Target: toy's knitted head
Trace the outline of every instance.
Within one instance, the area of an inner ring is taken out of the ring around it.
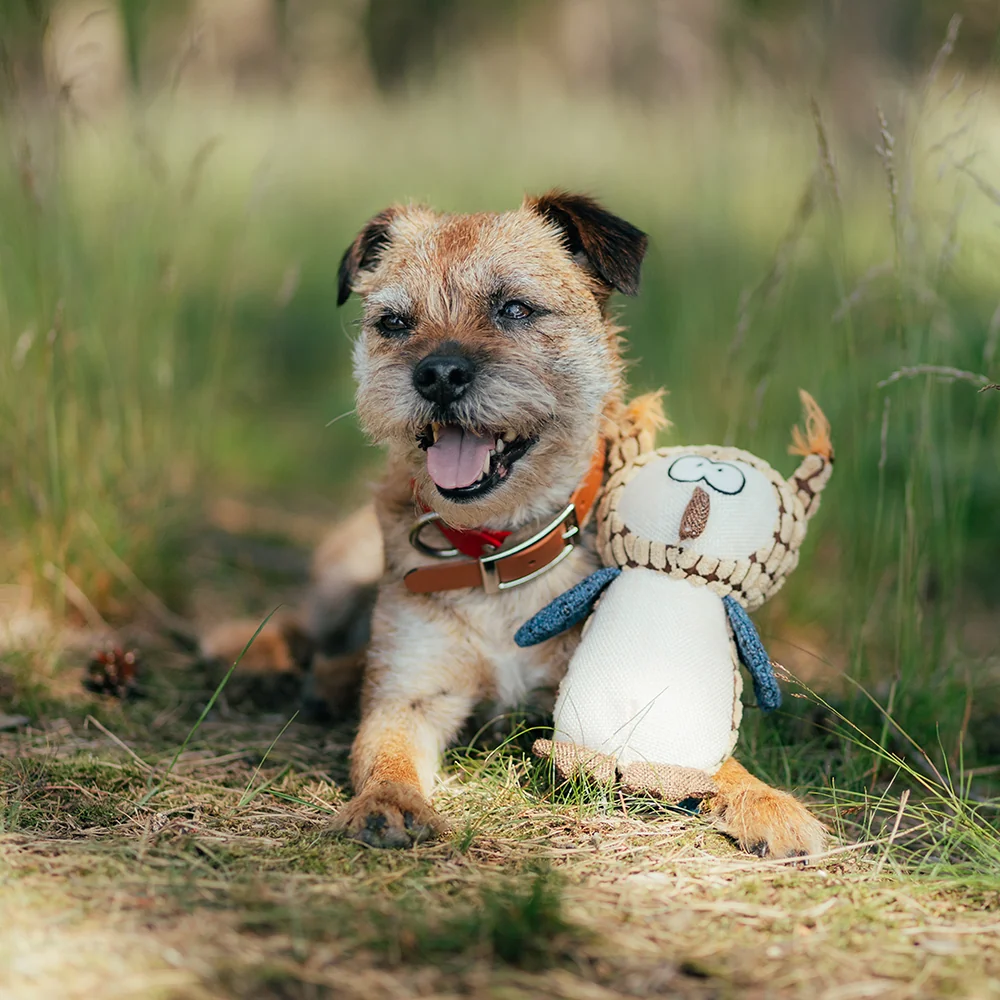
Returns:
[[[808,521],[819,507],[820,494],[832,473],[833,453],[827,421],[815,401],[805,391],[801,393],[806,415],[806,434],[795,428],[790,452],[804,456],[800,465],[787,481],[762,459],[736,448],[716,446],[679,446],[643,452],[612,454],[608,464],[613,471],[598,510],[598,548],[606,565],[650,568],[733,597],[752,612],[778,591],[796,564]]]

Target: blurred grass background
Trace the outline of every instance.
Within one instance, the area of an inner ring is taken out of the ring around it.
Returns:
[[[1000,14],[993,3],[574,0],[459,4],[453,0],[129,2],[10,0],[0,14],[3,109],[0,178],[0,571],[4,581],[61,614],[126,621],[136,608],[131,573],[180,614],[194,614],[192,566],[213,501],[230,498],[330,520],[358,501],[379,459],[354,423],[349,355],[356,304],[335,310],[335,269],[342,250],[366,219],[391,201],[413,198],[449,210],[502,209],[552,185],[591,192],[652,237],[640,297],[619,304],[629,331],[632,387],[670,389],[671,441],[731,441],[783,467],[800,385],[815,395],[832,421],[838,468],[795,580],[761,617],[773,654],[830,696],[853,698],[858,719],[868,711],[844,677],[870,688],[942,766],[980,767],[986,793],[1000,752],[1000,590],[994,566],[1000,551],[1000,392],[980,388],[1000,379],[997,360],[1000,103],[992,76]]]

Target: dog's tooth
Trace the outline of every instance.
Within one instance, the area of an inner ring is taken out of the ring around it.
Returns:
[[[436,443],[438,439],[442,424],[435,422],[431,422],[431,430],[434,442]]]
[[[490,454],[491,453],[487,452],[484,458],[483,469],[481,474],[485,476],[489,473],[490,463]]]
[[[505,443],[503,437],[498,437],[496,441],[495,447],[495,451],[498,455],[502,453],[505,447]]]
[[[516,436],[513,431],[505,431],[502,436],[504,441],[507,443],[511,443],[515,440]]]

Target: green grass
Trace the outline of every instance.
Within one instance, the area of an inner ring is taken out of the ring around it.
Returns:
[[[0,631],[0,711],[30,716],[29,735],[0,734],[0,925],[16,912],[27,953],[40,955],[55,912],[57,954],[86,953],[86,968],[51,959],[52,984],[122,982],[122,996],[390,996],[416,975],[423,991],[518,996],[739,995],[756,990],[815,997],[832,982],[848,996],[903,996],[919,973],[926,995],[985,996],[1000,991],[996,873],[1000,868],[1000,683],[995,556],[1000,549],[1000,395],[973,379],[942,380],[941,365],[999,381],[995,273],[1000,179],[990,175],[997,96],[989,90],[909,98],[889,115],[893,157],[851,154],[802,107],[788,114],[750,102],[728,109],[649,112],[544,99],[522,108],[471,91],[353,112],[255,106],[149,107],[129,121],[70,130],[42,117],[4,125],[10,155],[0,165],[0,566],[22,636],[27,605],[51,609],[54,623],[126,622],[167,605],[182,616],[224,605],[264,613],[302,582],[300,571],[266,570],[223,546],[212,502],[233,496],[287,514],[252,544],[304,546],[299,513],[319,525],[356,502],[380,456],[365,445],[351,411],[350,339],[357,306],[334,309],[338,256],[364,220],[390,201],[414,196],[446,209],[502,208],[553,184],[592,192],[652,235],[641,296],[622,304],[635,390],[667,386],[672,442],[722,440],[750,448],[782,468],[802,385],[831,418],[838,464],[797,573],[758,619],[770,652],[802,679],[775,718],[747,710],[739,755],[762,778],[809,795],[836,834],[835,853],[804,872],[747,861],[697,819],[599,790],[557,789],[529,754],[530,724],[501,726],[499,744],[454,750],[437,802],[454,827],[443,843],[392,856],[326,838],[322,827],[345,796],[348,729],[311,728],[276,703],[249,715],[210,677],[144,635],[146,698],[124,706],[81,693],[82,652],[51,625],[13,643]],[[0,941],[0,987],[22,975]],[[88,716],[124,741],[134,757],[109,739]],[[974,921],[988,927],[970,949]]]
[[[562,885],[549,869],[484,885],[471,893],[445,893],[431,910],[424,892],[403,890],[362,902],[356,899],[310,909],[251,898],[242,917],[245,930],[270,933],[286,932],[299,939],[321,940],[329,936],[331,926],[351,925],[356,946],[381,953],[389,964],[442,964],[458,958],[482,958],[491,963],[538,969],[560,963],[577,929],[562,916]]]

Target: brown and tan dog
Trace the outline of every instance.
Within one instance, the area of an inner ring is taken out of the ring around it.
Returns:
[[[410,543],[414,520],[430,511],[455,528],[509,532],[499,551],[509,551],[552,520],[587,477],[602,436],[643,429],[642,408],[625,411],[619,331],[606,308],[612,291],[635,294],[647,240],[643,233],[586,197],[553,193],[526,200],[517,211],[451,216],[411,205],[389,208],[368,222],[345,254],[340,268],[339,302],[357,291],[365,305],[355,352],[358,414],[371,439],[388,447],[388,465],[374,500],[385,551],[385,570],[374,612],[360,727],[351,753],[355,797],[340,813],[335,826],[349,836],[375,846],[399,847],[423,840],[444,828],[429,802],[441,754],[480,702],[503,709],[521,705],[537,691],[556,688],[578,639],[578,630],[527,650],[515,646],[512,635],[520,624],[599,565],[586,530],[565,558],[529,582],[495,594],[477,586],[419,592],[403,579],[413,569],[442,564]],[[823,827],[795,799],[762,783],[731,758],[717,774],[711,816],[748,851],[777,857],[816,852],[823,844]],[[419,538],[435,547],[448,544],[431,523]],[[654,422],[656,406],[645,409]]]

